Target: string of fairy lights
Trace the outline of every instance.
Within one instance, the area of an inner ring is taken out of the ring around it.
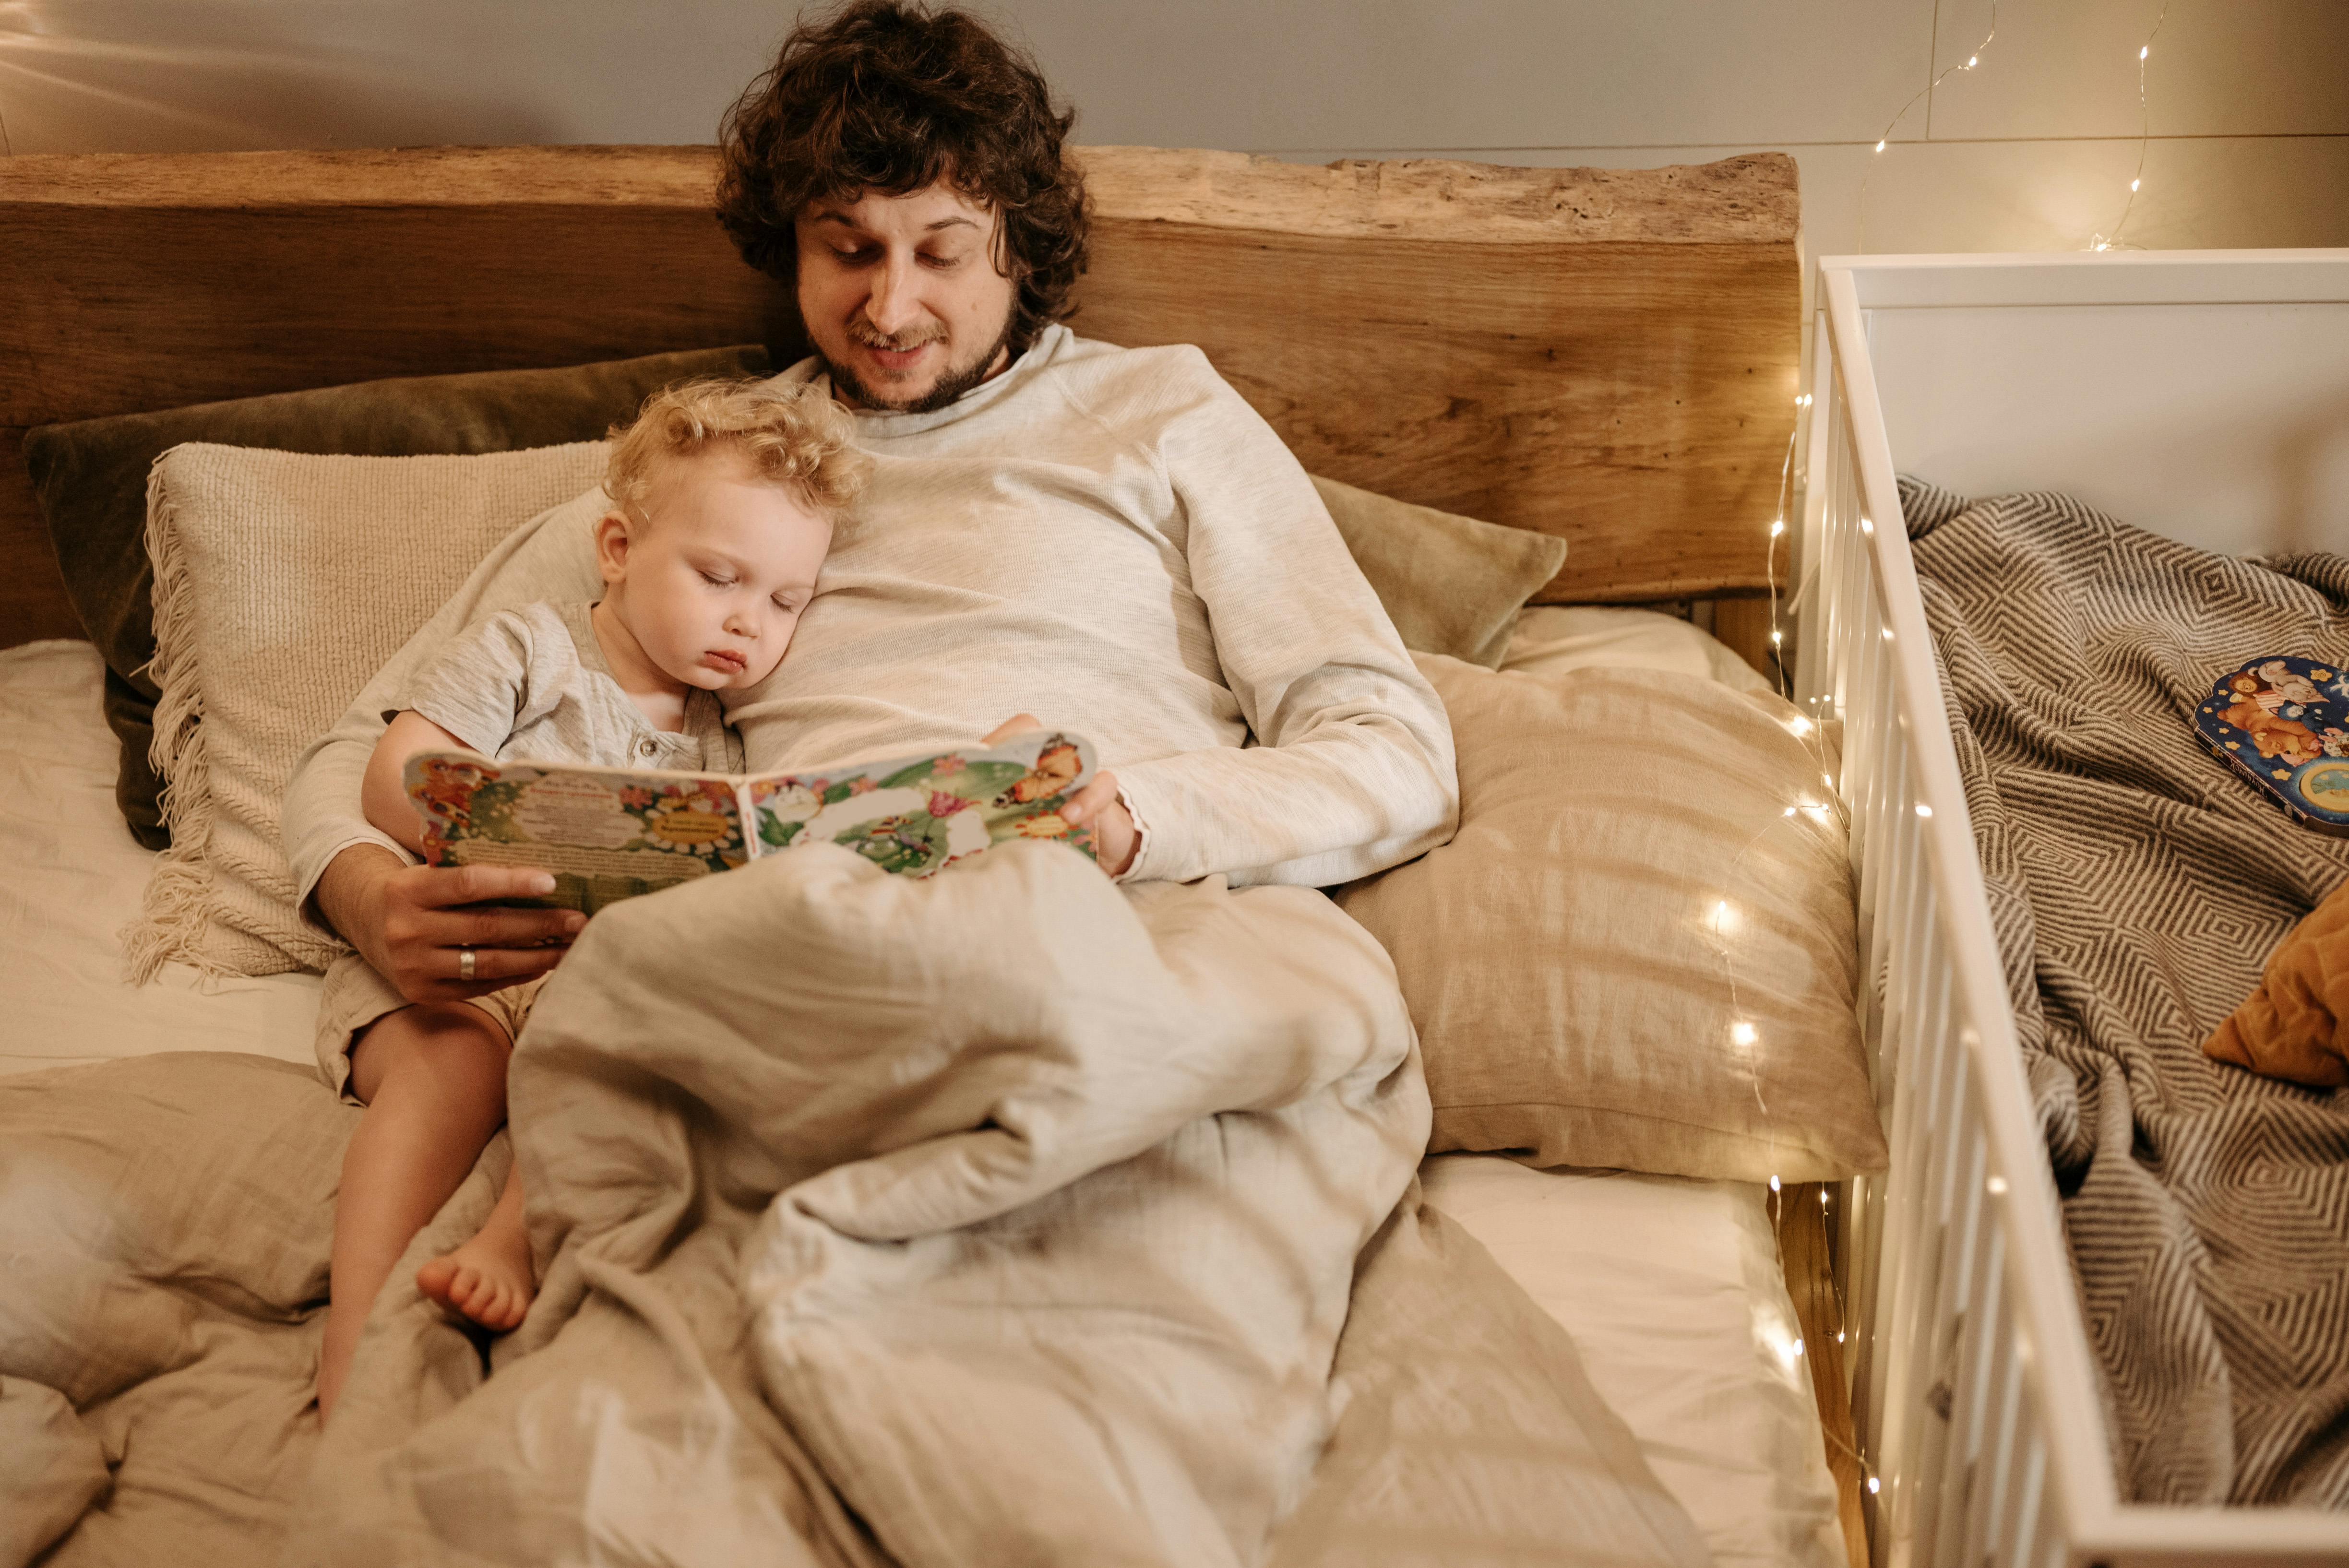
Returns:
[[[2137,52],[2137,81],[2140,113],[2140,134],[2137,163],[2129,183],[2128,195],[2110,236],[2101,233],[2093,236],[2089,249],[2105,252],[2121,245],[2120,238],[2141,187],[2149,144],[2149,108],[2147,85],[2147,77],[2151,46],[2166,19],[2169,0],[2165,0],[2154,27]]]
[[[2170,0],[2164,0],[2152,28],[2136,51],[2140,125],[2137,160],[2119,214],[2109,232],[2096,231],[2084,247],[2096,252],[2134,247],[2122,237],[2143,186],[2150,140],[2149,99],[2147,76],[2151,49],[2167,18]],[[1998,0],[1992,0],[1988,29],[1963,60],[1935,73],[1891,118],[1874,145],[1863,175],[1859,194],[1856,249],[1865,253],[1868,191],[1877,166],[1903,119],[1950,77],[1978,69],[1998,34]]]
[[[1731,937],[1741,919],[1730,895],[1746,856],[1774,830],[1804,815],[1824,827],[1832,820],[1849,832],[1849,815],[1830,772],[1826,737],[1817,722],[1798,715],[1785,721],[1820,769],[1824,799],[1797,800],[1752,835],[1726,866],[1719,892],[1706,894],[1711,905],[1699,923],[1722,968],[1730,1003],[1729,1040],[1744,1059],[1766,1136],[1775,1140],[1760,1071],[1760,1026],[1745,1016]],[[1789,436],[1765,550],[1770,656],[1775,689],[1791,696],[1791,676],[1785,658],[1777,564],[1801,481],[1793,463],[1804,426],[1812,413],[1813,395],[1796,395],[1796,428]],[[2093,232],[2085,248],[2097,252],[2133,247],[2123,237],[2143,186],[2151,138],[2147,74],[2152,48],[2166,22],[2170,0],[2164,0],[2151,28],[2137,49],[2139,125],[2137,157],[2120,211],[2110,230]],[[1998,36],[1998,4],[1991,0],[1989,26],[1964,59],[1936,73],[1891,118],[1874,144],[1859,190],[1857,250],[1864,252],[1868,188],[1875,168],[1907,116],[1951,76],[1977,70]],[[1830,1427],[1824,1435],[1854,1467],[1870,1498],[1882,1494],[1882,1480],[1865,1453]],[[1782,1270],[1785,1252],[1777,1233],[1785,1197],[1780,1175],[1768,1176],[1768,1205]],[[1830,1274],[1826,1284],[1834,1313],[1837,1346],[1848,1342],[1844,1295]],[[1796,1336],[1773,1346],[1789,1372],[1805,1355],[1804,1340]],[[1821,1183],[1818,1193],[1823,1222],[1831,1223],[1835,1184]],[[1991,1191],[2003,1191],[2003,1181],[1993,1176]],[[1919,817],[1930,816],[1930,808],[1918,804]]]

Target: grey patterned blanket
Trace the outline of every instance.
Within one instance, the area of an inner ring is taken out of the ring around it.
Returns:
[[[2214,555],[2129,528],[2057,494],[2025,494],[1972,502],[1906,479],[1901,493],[2028,1072],[2060,1190],[2085,1317],[2103,1367],[2122,1494],[2143,1501],[2349,1505],[2349,1091],[2313,1092],[2206,1060],[2199,1044],[2254,987],[2270,950],[2349,870],[2349,843],[2296,827],[2202,748],[2190,721],[2213,678],[2263,652],[2349,662],[2349,556],[2314,553],[2259,562]]]

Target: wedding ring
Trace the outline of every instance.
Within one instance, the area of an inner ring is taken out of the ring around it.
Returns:
[[[474,950],[461,947],[459,951],[459,978],[462,981],[471,982],[476,977],[476,955]]]

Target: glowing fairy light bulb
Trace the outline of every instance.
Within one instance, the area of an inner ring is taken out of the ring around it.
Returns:
[[[1788,727],[1795,736],[1800,737],[1808,735],[1814,727],[1805,717],[1797,716],[1788,721]]]
[[[1978,56],[1969,57],[1965,68],[1970,70],[1975,67],[1979,62]]]
[[[1878,153],[1881,153],[1885,150],[1888,139],[1880,139],[1878,142],[1875,145],[1874,150]]]
[[[1783,646],[1783,634],[1781,631],[1774,630],[1770,634],[1769,641],[1774,647]]]
[[[2130,183],[2130,189],[2132,192],[2136,192],[2140,189],[2141,183],[2141,177],[2139,178],[2134,178]]]
[[[1863,517],[1860,521],[1860,529],[1863,535],[1871,536],[1874,532],[1872,520]]]
[[[1934,814],[1930,806],[1922,802],[1916,804],[1915,812],[1920,819],[1930,819]]]
[[[1769,1190],[1774,1193],[1779,1192],[1781,1189],[1781,1183],[1779,1176],[1774,1172],[1769,1179]]]
[[[2139,58],[2141,62],[2147,60],[2149,57],[2149,44],[2141,47],[2139,53]]]
[[[1770,537],[1775,539],[1783,535],[1785,531],[1785,525],[1783,519],[1773,521],[1769,531]]]
[[[1752,1047],[1758,1037],[1756,1028],[1749,1022],[1741,1020],[1732,1024],[1731,1034],[1733,1041],[1740,1047]],[[1773,1191],[1777,1191],[1777,1178],[1773,1176],[1771,1183]]]
[[[1867,1482],[1867,1489],[1871,1495],[1880,1493],[1880,1481],[1878,1478],[1870,1475]]]

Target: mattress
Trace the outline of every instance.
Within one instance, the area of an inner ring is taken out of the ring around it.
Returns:
[[[1627,1423],[1661,1480],[1682,1501],[1721,1563],[1826,1568],[1844,1562],[1832,1479],[1761,1187],[1744,1183],[1531,1169],[1496,1156],[1447,1155],[1428,1160],[1422,1173],[1432,1201],[1462,1222],[1578,1343],[1592,1381]],[[153,856],[134,844],[113,806],[116,743],[99,714],[100,660],[88,643],[41,642],[0,653],[0,863],[8,866],[0,898],[0,1073],[171,1050],[246,1051],[307,1064],[318,981],[309,975],[207,983],[176,965],[144,989],[125,984],[117,931],[135,914]],[[1526,613],[1509,665],[1550,670],[1601,664],[1665,669],[1758,688],[1761,680],[1711,637],[1667,616],[1635,610],[1542,608]]]

